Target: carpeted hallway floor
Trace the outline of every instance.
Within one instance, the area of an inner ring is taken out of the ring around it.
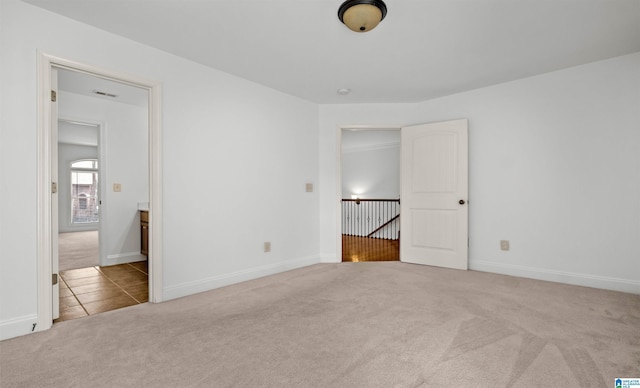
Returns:
[[[60,233],[58,238],[59,248],[59,271],[91,267],[99,265],[99,236],[98,231],[85,231],[81,232]]]
[[[159,304],[144,304],[58,324],[50,330],[0,342],[1,387],[140,387],[545,387],[611,387],[615,378],[640,376],[640,296],[471,271],[460,271],[391,262],[320,264]]]

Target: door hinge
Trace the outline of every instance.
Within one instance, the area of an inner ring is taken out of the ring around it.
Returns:
[[[57,184],[56,182],[52,182],[51,190],[53,194],[57,193]]]
[[[57,273],[53,273],[52,276],[52,285],[54,285],[58,284],[58,275]]]
[[[57,92],[55,90],[51,90],[51,100],[52,102],[56,102],[57,100]]]

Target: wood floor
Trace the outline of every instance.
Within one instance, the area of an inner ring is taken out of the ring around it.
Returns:
[[[389,240],[363,237],[342,235],[342,262],[358,262],[381,261],[399,261],[399,240]]]

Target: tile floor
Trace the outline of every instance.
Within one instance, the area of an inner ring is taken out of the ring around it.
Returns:
[[[60,271],[60,317],[53,322],[59,322],[82,317],[146,302],[148,301],[148,270],[147,261],[138,262],[105,267],[98,266],[64,271]]]

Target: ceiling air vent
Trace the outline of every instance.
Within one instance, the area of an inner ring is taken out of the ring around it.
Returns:
[[[93,90],[93,93],[98,95],[105,96],[113,98],[116,98],[117,96],[117,95],[101,91],[95,90]]]

